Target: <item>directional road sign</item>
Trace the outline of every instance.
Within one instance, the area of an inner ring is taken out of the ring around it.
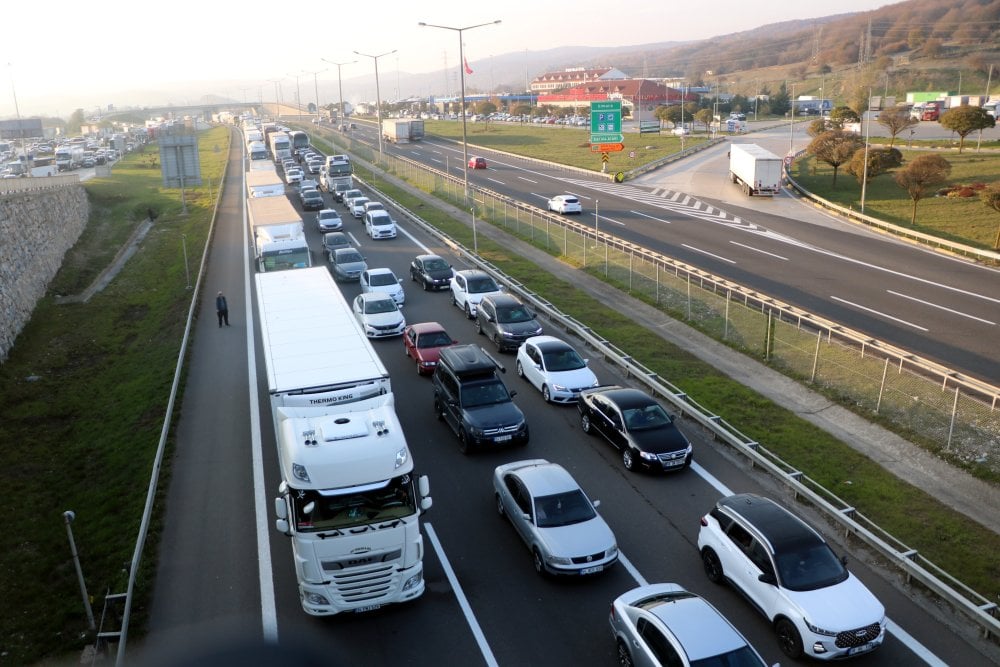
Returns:
[[[591,152],[598,152],[603,153],[624,151],[624,144],[620,143],[596,143],[598,144],[591,143]]]
[[[613,101],[591,102],[591,143],[619,143],[623,141],[622,128],[622,108],[620,99]]]

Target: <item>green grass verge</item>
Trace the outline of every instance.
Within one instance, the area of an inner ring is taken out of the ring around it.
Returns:
[[[124,592],[127,564],[131,560],[190,299],[180,239],[186,234],[189,258],[195,267],[207,238],[212,212],[208,185],[186,190],[189,215],[182,217],[179,190],[161,190],[160,169],[150,166],[157,147],[148,146],[145,155],[131,154],[115,166],[111,177],[89,181],[85,186],[93,207],[90,222],[0,369],[0,483],[5,489],[1,502],[6,525],[0,536],[0,596],[5,611],[0,616],[1,664],[28,664],[81,649],[88,641],[86,620],[62,516],[64,509],[77,512],[73,529],[85,578],[99,618],[105,592]],[[78,294],[111,260],[150,207],[159,217],[139,250],[107,288],[85,304],[56,305],[53,294]],[[228,130],[220,127],[201,134],[199,143],[203,180],[211,179],[216,194],[227,154]],[[140,635],[156,553],[156,529],[154,525],[139,577],[131,631]]]

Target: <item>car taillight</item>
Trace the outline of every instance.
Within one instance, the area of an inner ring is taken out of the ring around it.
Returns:
[[[702,516],[700,519],[700,524],[703,528],[708,526],[708,522],[706,516]]]

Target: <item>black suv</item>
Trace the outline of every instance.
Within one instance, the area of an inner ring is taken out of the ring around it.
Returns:
[[[443,348],[432,380],[434,388],[434,411],[439,420],[445,421],[458,437],[460,452],[467,454],[477,447],[510,443],[525,445],[529,439],[529,431],[523,413],[512,401],[517,392],[509,392],[497,373],[506,370],[480,347],[468,344]]]
[[[535,314],[524,304],[514,296],[506,294],[501,294],[484,297],[477,308],[476,319],[476,329],[479,334],[485,335],[494,342],[500,352],[510,349],[516,349],[528,338],[542,334],[542,327],[535,318]]]

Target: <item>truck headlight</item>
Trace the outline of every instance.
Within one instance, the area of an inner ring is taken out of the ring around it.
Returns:
[[[422,571],[412,576],[404,583],[403,587],[403,591],[407,591],[416,587],[419,586],[422,581]]]
[[[330,602],[324,595],[314,592],[308,591],[303,594],[305,602],[312,606],[330,606]]]

